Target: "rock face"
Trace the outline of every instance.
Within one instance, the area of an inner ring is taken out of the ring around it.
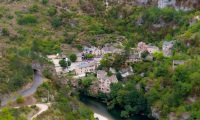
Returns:
[[[156,108],[151,108],[152,113],[152,117],[157,118],[155,119],[160,119],[161,118],[160,113],[160,111]]]
[[[200,0],[106,0],[106,4],[112,5],[113,4],[122,4],[137,5],[144,5],[146,6],[151,5],[155,5],[159,7],[159,8],[163,8],[171,6],[172,7],[173,7],[178,10],[187,10],[185,11],[192,9],[190,8],[200,9]]]
[[[33,62],[35,63],[31,63],[33,64],[31,65],[33,69],[37,71],[38,73],[42,75],[42,73],[44,70],[48,70],[49,72],[53,74],[56,73],[54,66],[50,65],[42,65],[38,62]]]

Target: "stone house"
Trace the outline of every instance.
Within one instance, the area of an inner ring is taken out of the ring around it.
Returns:
[[[173,45],[173,41],[168,42],[166,41],[165,41],[162,46],[162,51],[164,56],[171,56],[172,54]]]
[[[97,70],[97,75],[99,86],[98,85],[98,90],[104,93],[110,93],[110,84],[113,83],[117,83],[118,81],[116,77],[116,75],[108,76],[107,77],[107,73],[105,71],[99,70],[98,72]]]
[[[150,54],[152,54],[156,52],[159,52],[159,48],[155,46],[149,46],[148,44],[147,48],[147,52]]]
[[[101,49],[102,54],[113,53],[115,53],[115,48],[112,46],[106,46]]]
[[[140,56],[140,54],[136,53],[137,54],[130,55],[127,61],[125,62],[130,63],[134,63],[139,61],[143,61],[142,60]]]
[[[147,51],[147,46],[144,42],[140,42],[139,44],[138,42],[137,49],[139,53],[141,53],[145,51]]]
[[[94,46],[93,46],[90,48],[85,46],[83,49],[82,54],[83,56],[89,54],[91,54],[95,56],[100,56],[101,54],[101,50],[98,48]]]
[[[179,65],[183,65],[184,64],[184,60],[173,60],[173,69]]]
[[[138,43],[137,49],[139,53],[141,53],[145,51],[146,51],[150,54],[154,54],[152,53],[160,51],[159,50],[159,48],[155,46],[147,45],[143,42],[139,42],[141,43]]]
[[[130,75],[133,75],[133,73],[128,67],[127,69],[123,69],[119,71],[122,77],[124,78]]]
[[[98,67],[99,63],[95,61],[91,61],[87,62],[83,62],[76,66],[75,68],[75,72],[77,75],[81,75],[86,73],[87,72],[95,72],[96,68]]]

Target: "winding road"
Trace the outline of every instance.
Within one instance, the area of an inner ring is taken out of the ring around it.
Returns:
[[[20,94],[24,97],[31,95],[36,91],[38,87],[43,81],[42,80],[42,76],[40,75],[36,72],[34,72],[34,79],[33,84],[30,88],[25,90],[21,93],[10,98],[8,98],[3,100],[2,99],[1,106],[5,106],[10,100],[12,102],[16,100],[18,95],[20,95]]]

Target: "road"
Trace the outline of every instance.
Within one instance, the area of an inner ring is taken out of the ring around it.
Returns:
[[[43,81],[42,80],[42,76],[40,75],[36,72],[34,72],[34,78],[33,82],[34,82],[32,86],[28,89],[27,89],[20,94],[24,97],[30,95],[31,95],[36,91],[38,87]],[[19,94],[17,95],[16,95],[10,98],[8,98],[4,100],[2,100],[1,105],[2,106],[6,105],[8,102],[9,101],[13,102],[14,101],[16,100],[18,95],[21,95]]]
[[[34,115],[34,116],[29,119],[32,120],[45,111],[48,110],[48,105],[44,104],[36,104],[37,107],[40,108],[40,111]]]
[[[32,120],[38,116],[39,115],[48,110],[49,107],[47,106],[52,104],[51,103],[46,103],[48,104],[33,104],[35,105],[40,109],[37,113],[30,118],[30,120]],[[28,107],[31,107],[33,105],[28,105]],[[19,107],[20,109],[19,105],[18,107],[14,107],[18,109]]]

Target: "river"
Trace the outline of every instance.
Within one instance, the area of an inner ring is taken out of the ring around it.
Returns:
[[[96,99],[91,97],[81,96],[80,99],[83,104],[84,104],[93,111],[93,112],[105,117],[106,118],[110,120],[124,120],[126,119],[122,118],[120,116],[120,111],[115,109],[116,110],[107,110],[107,108],[106,104],[101,102]],[[135,115],[130,118],[125,120],[127,120],[153,120],[145,116],[141,115]]]

